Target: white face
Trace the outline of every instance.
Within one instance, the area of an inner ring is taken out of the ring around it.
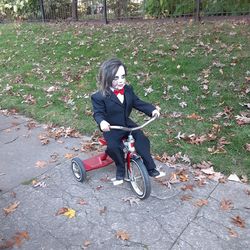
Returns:
[[[117,71],[114,79],[112,82],[112,87],[115,89],[122,89],[125,85],[126,82],[125,77],[125,70],[123,66],[120,66]]]

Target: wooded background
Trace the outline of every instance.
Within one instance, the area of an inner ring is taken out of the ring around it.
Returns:
[[[250,0],[118,0],[63,0],[0,0],[0,21],[15,20],[35,20],[40,21],[63,20],[103,20],[107,22],[107,20],[114,20],[138,18],[141,19],[153,19],[177,17],[194,17],[198,19],[209,16],[241,16],[249,15],[250,11]]]

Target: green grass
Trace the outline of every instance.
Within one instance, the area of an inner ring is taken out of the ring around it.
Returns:
[[[86,111],[91,109],[90,95],[96,90],[96,77],[101,62],[115,56],[123,60],[128,68],[128,75],[127,79],[134,87],[136,93],[146,101],[160,105],[162,114],[162,118],[145,129],[151,141],[153,153],[160,155],[164,153],[171,155],[180,152],[189,156],[194,164],[203,161],[211,161],[217,171],[221,171],[226,174],[235,173],[239,175],[246,174],[250,179],[250,154],[244,147],[250,140],[249,125],[237,125],[235,116],[243,112],[250,112],[240,103],[249,103],[249,93],[243,90],[249,87],[249,83],[250,67],[250,40],[250,26],[243,22],[223,22],[219,21],[201,24],[189,23],[161,23],[153,22],[103,25],[59,24],[6,24],[0,26],[0,109],[15,109],[19,112],[34,118],[40,122],[63,126],[69,126],[89,135],[93,133],[97,128],[92,116]],[[206,141],[199,145],[191,144],[184,140],[179,140],[175,137],[180,132],[187,135],[194,134],[198,136],[211,133],[216,123],[220,128],[214,141]],[[231,143],[224,146],[224,153],[211,154],[208,149],[217,146],[221,136]],[[200,121],[194,120],[186,117],[194,113],[202,117]],[[137,122],[142,122],[142,117],[136,111],[132,116]],[[153,87],[153,92],[145,96],[145,89]],[[226,110],[230,110],[229,115],[216,116]],[[181,117],[172,117],[173,112],[181,112]],[[47,88],[54,86],[56,91],[48,93]],[[183,108],[179,105],[183,101],[188,105]],[[188,87],[188,91],[183,91],[183,86]],[[28,101],[27,94],[32,97]]]

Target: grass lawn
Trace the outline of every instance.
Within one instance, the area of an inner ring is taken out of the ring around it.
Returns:
[[[127,81],[132,84],[136,93],[144,100],[160,106],[162,114],[161,119],[147,127],[145,131],[151,140],[153,153],[162,159],[174,156],[182,160],[189,158],[192,164],[210,161],[216,170],[228,174],[233,173],[250,176],[250,125],[236,119],[239,114],[250,118],[250,25],[242,21],[220,21],[200,24],[191,23],[147,22],[103,25],[81,24],[37,24],[17,23],[0,25],[0,109],[14,109],[41,122],[74,128],[88,135],[92,134],[97,128],[92,116],[90,96],[96,89],[96,77],[101,62],[112,57],[117,57],[123,60],[128,68]],[[135,121],[142,122],[145,117],[135,111],[132,115]]]

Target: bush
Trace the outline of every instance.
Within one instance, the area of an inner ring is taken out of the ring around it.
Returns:
[[[172,16],[172,15],[176,16],[189,15],[196,11],[196,1],[194,0],[146,0],[146,13],[153,17],[159,18],[160,17]],[[205,14],[226,14],[224,13],[233,14],[245,14],[250,12],[249,0],[201,0],[200,10]]]

